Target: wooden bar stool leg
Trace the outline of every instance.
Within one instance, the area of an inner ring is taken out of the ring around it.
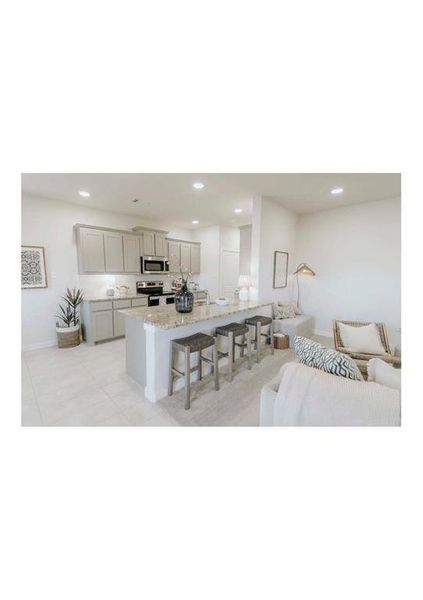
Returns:
[[[190,377],[191,373],[190,368],[190,349],[187,345],[185,348],[185,404],[184,408],[187,410],[190,409]]]
[[[174,353],[173,348],[171,343],[170,356],[170,365],[169,372],[168,391],[168,395],[171,396],[173,395],[173,373],[172,371],[173,367]]]
[[[240,350],[240,356],[243,357],[244,357],[244,345],[246,341],[246,336],[247,335],[243,334],[241,340],[241,342],[243,345]]]
[[[270,339],[271,349],[271,354],[274,355],[274,333],[273,320],[272,322],[269,326]]]
[[[213,347],[213,365],[215,384],[215,390],[219,390],[219,383],[218,362],[218,357],[217,342]]]
[[[198,376],[199,380],[202,380],[202,366],[201,353],[201,349],[198,354],[198,368],[199,366],[198,373],[199,374]]]
[[[250,328],[246,336],[247,349],[248,363],[248,369],[250,369],[252,368],[252,364],[251,357],[252,359],[251,352],[251,335]]]
[[[234,344],[234,337],[233,332],[229,332],[228,337],[228,377],[229,381],[232,381],[233,373],[233,366]]]
[[[256,346],[257,358],[256,356],[257,363],[260,363],[260,350],[261,326],[260,322],[257,322],[256,327]]]

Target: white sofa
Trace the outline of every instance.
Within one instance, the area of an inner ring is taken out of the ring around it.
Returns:
[[[273,320],[274,333],[282,333],[289,336],[289,344],[292,349],[294,346],[294,339],[296,335],[308,338],[312,337],[314,329],[314,321],[313,317],[306,315],[298,315],[294,318],[278,319]]]
[[[401,421],[400,412],[400,391],[377,383],[352,380],[332,375],[296,362],[290,362],[283,365],[278,376],[263,387],[261,392],[260,413],[260,426],[399,426]]]

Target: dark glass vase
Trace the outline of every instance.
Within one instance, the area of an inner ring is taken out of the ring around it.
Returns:
[[[184,284],[181,288],[175,295],[175,307],[177,312],[183,313],[187,313],[192,312],[194,304],[194,297],[193,293],[188,290],[186,285]]]

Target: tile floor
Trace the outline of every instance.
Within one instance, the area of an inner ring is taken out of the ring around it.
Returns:
[[[125,373],[125,340],[121,339],[93,346],[83,343],[79,347],[70,349],[48,348],[22,353],[22,426],[188,426],[253,426],[259,424],[259,396],[262,385],[276,374],[284,362],[294,359],[291,350],[275,350],[273,357],[267,349],[260,364],[253,363],[252,371],[248,371],[245,363],[237,363],[232,384],[225,380],[225,366],[221,370],[221,388],[218,393],[214,390],[212,377],[208,377],[192,386],[191,410],[185,411],[183,407],[183,389],[153,404],[144,399],[142,391]]]

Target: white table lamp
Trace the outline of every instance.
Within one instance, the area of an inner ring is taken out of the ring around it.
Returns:
[[[249,300],[249,288],[252,284],[251,277],[248,275],[240,275],[239,277],[238,284],[241,288],[239,292],[239,299],[241,302],[245,302]]]

